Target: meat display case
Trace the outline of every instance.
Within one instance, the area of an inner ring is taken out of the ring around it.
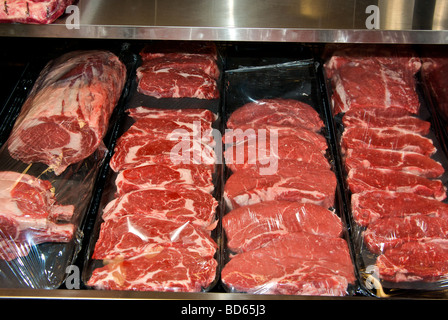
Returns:
[[[186,2],[181,0],[159,1],[79,0],[73,8],[55,22],[48,25],[10,24],[0,24],[0,35],[2,39],[2,74],[9,74],[2,78],[2,91],[1,102],[4,103],[20,78],[27,63],[37,54],[43,56],[57,47],[70,47],[114,44],[123,42],[140,43],[150,40],[203,40],[214,41],[222,47],[230,47],[242,43],[255,47],[270,42],[270,49],[285,50],[285,44],[303,44],[320,55],[326,44],[407,44],[422,48],[432,46],[443,47],[448,45],[448,5],[445,1],[405,0],[378,1],[358,0],[301,0],[265,1],[233,0],[221,1],[197,0]],[[121,292],[59,289],[54,290],[0,289],[0,297],[7,298],[105,299],[209,299],[213,300],[310,299],[310,297],[290,296],[267,296],[224,292],[221,287],[210,292],[200,293]],[[350,299],[370,299],[364,296],[347,298]]]

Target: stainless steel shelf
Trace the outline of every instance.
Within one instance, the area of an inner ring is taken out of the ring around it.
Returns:
[[[448,44],[448,3],[443,0],[286,0],[279,1],[269,0],[252,1],[248,0],[163,0],[80,0],[77,5],[78,14],[71,11],[50,25],[0,24],[0,36],[23,37],[80,38],[185,40],[242,41],[254,41],[326,43],[404,43],[427,44]],[[378,10],[378,29],[369,30],[366,26],[366,22],[371,14],[367,7],[374,4]],[[71,29],[74,22],[79,22],[79,29]],[[74,19],[79,16],[79,20]]]

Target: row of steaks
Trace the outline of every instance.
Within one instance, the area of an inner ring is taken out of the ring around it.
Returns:
[[[445,171],[441,163],[435,160],[437,150],[430,138],[430,122],[421,119],[419,115],[423,114],[417,92],[415,75],[421,68],[420,59],[410,50],[395,51],[390,49],[382,49],[365,47],[340,50],[334,53],[326,65],[326,72],[333,88],[333,104],[335,116],[342,116],[342,130],[340,142],[348,187],[351,192],[351,207],[354,220],[358,226],[359,241],[375,256],[374,266],[380,281],[399,282],[437,282],[445,277],[447,270],[446,260],[448,256],[447,237],[448,233],[447,204],[442,202],[446,197],[446,189],[441,179]]]
[[[327,142],[322,133],[324,124],[319,115],[310,105],[296,100],[279,98],[259,100],[247,103],[234,111],[229,117],[224,138],[226,167],[232,172],[224,186],[224,196],[229,212],[222,218],[229,258],[221,273],[221,281],[231,291],[261,294],[284,294],[341,296],[347,294],[349,284],[355,283],[354,272],[347,242],[342,236],[344,227],[340,218],[335,212],[336,177],[326,156]]]
[[[206,109],[161,109],[145,107],[139,107],[126,110],[132,119],[132,125],[118,138],[110,166],[115,173],[115,197],[103,208],[101,226],[92,257],[93,261],[102,261],[104,266],[94,269],[86,285],[97,289],[120,290],[194,292],[205,290],[213,283],[217,275],[217,244],[211,235],[217,224],[216,213],[218,202],[213,196],[216,171],[215,142],[212,125],[218,116]],[[213,99],[216,93],[216,78],[220,75],[216,60],[216,49],[212,46],[194,46],[194,52],[188,52],[187,48],[168,48],[147,46],[141,51],[142,63],[137,72],[138,88],[139,92],[155,98],[182,98]],[[211,95],[206,94],[210,88]],[[202,82],[207,78],[207,84]]]

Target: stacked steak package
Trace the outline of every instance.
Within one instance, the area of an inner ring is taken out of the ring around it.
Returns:
[[[326,64],[326,72],[333,89],[332,99],[334,116],[340,127],[339,134],[347,185],[351,195],[351,209],[354,226],[354,237],[363,286],[367,291],[380,295],[390,293],[390,289],[431,290],[438,289],[447,276],[448,266],[446,259],[448,252],[447,242],[448,228],[445,179],[445,159],[437,146],[437,141],[431,129],[428,112],[421,104],[417,90],[416,74],[420,70],[421,62],[414,52],[406,48],[369,47],[359,48],[350,47],[334,52]],[[394,290],[391,294],[401,292]]]
[[[159,108],[146,106],[130,107],[127,111],[128,115],[124,132],[117,141],[110,164],[113,173],[109,187],[110,192],[103,197],[106,202],[99,217],[99,228],[97,237],[93,237],[93,251],[86,269],[85,280],[87,286],[95,289],[118,290],[189,292],[207,291],[214,283],[217,273],[217,244],[213,235],[218,221],[216,216],[218,203],[214,196],[217,166],[213,125],[217,119],[217,114],[206,108],[194,108],[194,100],[188,100],[188,107],[176,108]],[[203,61],[213,62],[215,75],[219,72],[215,58],[216,48],[199,42],[185,52],[176,47],[147,47],[140,52],[144,62],[137,72],[138,88],[142,88],[142,81],[152,83],[153,89],[161,93],[156,99],[165,98],[170,103],[184,95],[168,94],[166,78],[149,74],[160,64],[171,71],[173,61],[187,61],[189,70],[201,70]],[[146,87],[144,93],[139,92],[129,105],[139,101],[139,95],[155,94]],[[185,81],[183,85],[189,84],[190,92],[196,92],[193,81]],[[213,54],[202,52],[202,48],[213,49]],[[153,100],[142,97],[143,101],[158,105]],[[171,84],[182,85],[174,79]]]
[[[335,209],[337,186],[337,179],[330,163],[331,158],[325,134],[326,130],[320,110],[319,101],[314,91],[313,64],[312,60],[288,62],[276,65],[249,67],[226,71],[226,107],[229,114],[224,137],[225,149],[224,157],[228,175],[224,188],[224,197],[228,211],[222,221],[226,242],[227,263],[223,267],[220,278],[228,291],[261,294],[316,295],[341,296],[349,294],[349,286],[354,283],[355,277],[348,244],[343,237],[345,229],[344,224]]]
[[[103,141],[109,126],[109,121],[122,93],[126,80],[126,67],[115,54],[108,51],[93,50],[69,52],[48,63],[39,75],[20,110],[9,137],[1,149],[0,190],[2,205],[0,216],[0,287],[58,288],[67,275],[65,268],[74,262],[79,249],[84,219],[92,197],[95,181],[107,151]]]

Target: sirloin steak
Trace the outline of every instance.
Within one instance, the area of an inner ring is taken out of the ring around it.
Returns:
[[[387,128],[365,128],[349,127],[344,130],[341,140],[341,145],[344,150],[362,148],[375,148],[402,151],[407,151],[419,153],[430,156],[437,152],[432,140],[419,134],[407,131],[404,131],[393,127]]]
[[[348,174],[347,180],[351,193],[356,193],[371,190],[379,190],[403,192],[413,192],[420,195],[434,198],[441,201],[446,198],[446,188],[440,180],[432,180],[412,174],[405,173],[388,169],[371,169],[360,168],[351,170]]]
[[[347,171],[358,168],[379,168],[395,170],[417,175],[428,178],[436,178],[441,177],[445,170],[441,164],[428,156],[413,152],[382,149],[366,148],[358,148],[354,149],[347,149],[345,155],[345,166]]]
[[[316,110],[306,103],[291,99],[279,99],[263,99],[248,103],[235,110],[230,116],[226,124],[228,129],[235,129],[241,126],[250,125],[256,128],[260,125],[270,125],[296,127],[302,127],[319,133],[324,126],[324,124]]]
[[[448,233],[448,219],[445,217],[432,217],[427,215],[417,214],[404,217],[386,217],[371,223],[363,233],[364,242],[369,250],[374,253],[379,254],[386,252],[387,250],[398,246],[404,243],[414,241],[427,241],[431,239],[447,239]]]
[[[227,146],[224,155],[226,164],[233,172],[256,165],[267,165],[275,161],[284,160],[294,160],[306,167],[326,169],[330,169],[330,165],[326,157],[319,146],[313,143],[293,135],[280,135],[282,136],[257,137],[259,138],[249,139],[233,145]]]
[[[216,277],[217,261],[211,257],[203,257],[196,252],[183,248],[175,248],[168,247],[156,253],[149,255],[145,254],[123,261],[110,263],[100,268],[95,269],[87,283],[87,285],[96,289],[105,290],[117,290],[183,292],[199,292],[211,285]]]
[[[405,217],[410,215],[421,214],[438,217],[443,217],[448,220],[448,204],[435,199],[418,195],[412,192],[397,192],[378,190],[356,193],[351,195],[351,204],[353,216],[356,222],[362,226],[367,226],[378,219],[389,217]]]
[[[411,132],[423,135],[429,134],[431,125],[429,121],[422,120],[404,109],[398,108],[382,108],[374,107],[372,108],[367,108],[351,109],[344,113],[342,120],[342,122],[345,128],[353,127],[364,128],[394,128]]]
[[[19,114],[8,142],[9,153],[12,157],[25,163],[40,162],[46,164],[59,176],[69,165],[80,161],[91,155],[100,145],[108,127],[108,122],[114,108],[117,103],[126,80],[126,66],[113,54],[106,51],[75,51],[63,55],[47,64],[40,74],[33,87]]]
[[[301,202],[314,203],[329,208],[334,205],[334,201],[337,182],[336,177],[333,171],[329,170],[305,168],[296,162],[287,167],[279,165],[276,173],[272,175],[264,175],[260,174],[259,169],[255,167],[238,170],[228,178],[224,187],[224,198],[228,207],[232,209],[242,206],[258,203],[263,201],[276,200],[297,201]]]
[[[393,282],[408,282],[419,281],[434,282],[440,280],[446,279],[446,275],[448,271],[448,241],[445,239],[433,239],[426,241],[417,241],[407,242],[395,248],[388,250],[377,258],[376,264],[381,279]]]
[[[335,114],[342,113],[352,109],[376,107],[391,108],[389,107],[401,108],[413,114],[418,114],[420,103],[415,88],[415,75],[421,68],[420,59],[411,50],[405,50],[406,53],[387,52],[387,49],[357,48],[350,47],[345,50],[336,51],[325,65],[326,72],[331,81],[333,88],[332,100]]]
[[[272,240],[267,246],[235,255],[224,267],[221,273],[223,284],[234,291],[241,292],[269,294],[301,294],[324,295],[345,295],[349,283],[353,283],[355,279],[352,263],[347,244],[342,238],[325,237],[301,232],[297,232]]]
[[[224,217],[222,222],[227,238],[227,247],[234,252],[239,253],[259,248],[267,244],[273,239],[287,235],[292,232],[306,232],[323,236],[338,237],[342,235],[342,223],[339,217],[333,212],[321,206],[310,203],[306,203],[283,201],[267,201],[238,208],[227,213]]]
[[[287,136],[296,136],[297,138],[313,144],[323,152],[324,154],[328,147],[326,138],[322,135],[316,132],[300,127],[279,126],[271,125],[263,125],[261,124],[256,126],[250,125],[241,125],[234,129],[226,129],[223,139],[224,144],[229,145],[233,145],[249,140],[256,139],[261,136],[266,138],[270,137],[272,131],[272,136],[277,135],[280,137]]]

